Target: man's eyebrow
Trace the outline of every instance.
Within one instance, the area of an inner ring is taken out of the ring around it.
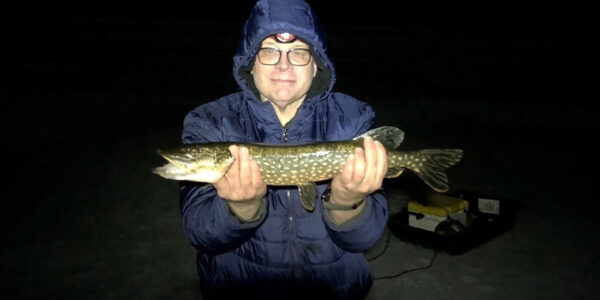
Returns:
[[[299,49],[309,49],[309,46],[304,44],[293,44],[292,48]]]

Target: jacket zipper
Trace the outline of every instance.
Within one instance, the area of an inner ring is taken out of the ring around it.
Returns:
[[[283,128],[282,138],[282,142],[286,143],[287,141],[288,143],[288,131],[289,127],[288,124],[290,123],[287,123]]]
[[[289,214],[288,215],[290,230],[290,247],[293,260],[293,264],[294,276],[297,280],[301,277],[301,273],[299,267],[297,254],[296,249],[296,236],[295,231],[293,211],[294,211],[291,197],[290,190],[288,190],[287,193],[288,206],[288,210]]]
[[[298,257],[296,249],[296,235],[295,231],[293,211],[294,211],[294,206],[292,202],[290,190],[287,190],[288,214],[289,225],[290,231],[290,245],[291,253],[293,261],[293,270],[294,278],[297,279],[301,278],[301,271],[299,268]],[[291,122],[295,117],[295,116],[289,121],[283,125],[282,138],[282,143],[288,143],[288,133]]]
[[[292,122],[296,117],[298,114],[298,110],[295,115],[285,124],[283,125],[282,142],[286,143],[287,141],[288,143],[288,133],[290,126]]]

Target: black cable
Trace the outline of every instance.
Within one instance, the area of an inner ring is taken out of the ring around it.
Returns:
[[[375,277],[375,280],[385,279],[389,279],[393,278],[412,272],[420,270],[425,270],[430,268],[437,257],[438,252],[437,248],[432,251],[434,252],[432,257],[428,265],[420,267],[413,269],[406,270],[394,275],[385,276],[379,277]]]
[[[384,249],[378,254],[375,256],[369,259],[368,260],[368,261],[372,261],[376,259],[382,255],[384,254],[387,249],[389,245],[390,237],[390,232],[388,229],[387,231],[385,243]]]

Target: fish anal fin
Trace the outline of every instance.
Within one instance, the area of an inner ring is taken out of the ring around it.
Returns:
[[[312,212],[314,211],[316,203],[316,200],[318,193],[317,189],[316,184],[312,183],[307,183],[305,184],[299,185],[298,188],[300,194],[301,202],[302,205],[307,211]]]
[[[396,149],[402,142],[404,138],[404,132],[398,128],[390,126],[383,126],[378,128],[373,129],[359,136],[354,138],[353,140],[360,140],[366,136],[370,136],[375,140],[380,142],[388,149]]]
[[[389,167],[386,174],[386,178],[394,178],[399,176],[403,173],[404,169],[404,167]]]

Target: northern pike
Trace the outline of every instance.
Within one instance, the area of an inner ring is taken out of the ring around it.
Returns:
[[[403,131],[395,127],[383,126],[372,130],[351,140],[292,145],[272,145],[253,143],[216,142],[212,143],[194,144],[174,149],[156,151],[169,162],[163,166],[153,169],[153,172],[165,178],[175,180],[185,180],[212,183],[221,178],[228,170],[234,159],[228,149],[231,144],[247,148],[251,158],[258,163],[263,181],[268,185],[281,186],[298,186],[303,207],[310,211],[314,210],[317,193],[315,182],[329,180],[341,172],[347,158],[358,147],[363,147],[363,137],[369,136],[383,144],[387,151],[388,167],[387,178],[397,177],[406,169],[411,170],[436,192],[444,192],[448,190],[448,180],[445,170],[459,162],[464,152],[459,149],[426,149],[414,151],[402,151],[396,150],[405,137]]]

